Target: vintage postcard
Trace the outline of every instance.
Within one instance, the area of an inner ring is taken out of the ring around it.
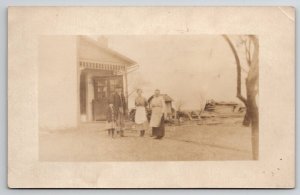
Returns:
[[[8,186],[12,188],[293,188],[295,183],[295,11],[292,7],[8,7],[8,126]]]

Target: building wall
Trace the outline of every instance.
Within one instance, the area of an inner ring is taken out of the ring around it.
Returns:
[[[78,102],[79,96],[78,92],[77,51],[77,38],[74,36],[41,36],[39,40],[39,86],[38,90],[39,96],[39,124],[40,128],[53,129],[60,129],[76,127],[78,122]]]

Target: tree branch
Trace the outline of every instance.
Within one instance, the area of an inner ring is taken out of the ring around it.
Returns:
[[[247,106],[247,102],[246,98],[243,97],[241,93],[241,66],[239,58],[236,50],[234,46],[230,40],[227,35],[222,35],[223,37],[229,45],[232,52],[233,52],[237,67],[236,66],[237,72],[237,93],[236,97],[240,99],[245,105],[246,106]]]

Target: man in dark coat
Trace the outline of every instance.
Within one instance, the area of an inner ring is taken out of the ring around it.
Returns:
[[[121,137],[125,136],[124,135],[124,130],[125,124],[124,117],[125,119],[126,110],[127,106],[125,97],[123,93],[122,94],[122,89],[121,87],[117,87],[115,92],[112,96],[110,102],[112,104],[116,114],[116,121],[117,127]]]

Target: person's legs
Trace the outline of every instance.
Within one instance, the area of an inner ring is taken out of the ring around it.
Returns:
[[[143,124],[137,124],[136,122],[135,127],[136,131],[139,132],[139,136],[142,137],[143,137],[145,133],[144,126]]]
[[[137,134],[138,132],[140,137],[141,135],[141,129],[140,124],[135,123],[135,129],[137,132]]]
[[[124,115],[120,113],[119,115],[120,117],[120,136],[123,137],[124,137],[124,126],[125,128],[124,119]]]
[[[157,127],[152,127],[152,137],[156,138],[158,136],[157,133]]]
[[[142,126],[143,126],[143,134],[144,136],[147,132],[148,134],[149,127],[148,123],[149,122],[145,121]]]
[[[119,126],[120,128],[119,119],[119,115],[118,111],[115,111],[115,120],[116,118],[115,123],[115,130],[118,135],[119,133]]]
[[[111,129],[107,129],[108,133],[109,136],[111,133]]]
[[[115,129],[113,127],[111,130],[111,137],[113,138],[114,137],[114,133]]]
[[[159,137],[160,139],[164,137],[165,135],[165,125],[164,124],[160,124],[162,125],[158,128],[160,128],[160,132]],[[164,122],[163,121],[163,123],[164,123]]]
[[[163,138],[165,134],[165,130],[164,117],[162,116],[161,120],[160,125],[158,128],[157,126],[156,139],[162,139]]]
[[[151,129],[152,131],[150,137],[154,137],[155,135],[155,131],[153,126]]]
[[[124,133],[123,126],[121,123],[120,128],[120,136],[123,137],[124,137]]]
[[[117,122],[116,120],[117,128],[117,133],[119,133],[120,137],[124,137],[123,127],[124,125],[124,119],[122,113],[118,112],[117,117]]]
[[[145,130],[140,130],[140,137],[143,137],[145,133]]]

